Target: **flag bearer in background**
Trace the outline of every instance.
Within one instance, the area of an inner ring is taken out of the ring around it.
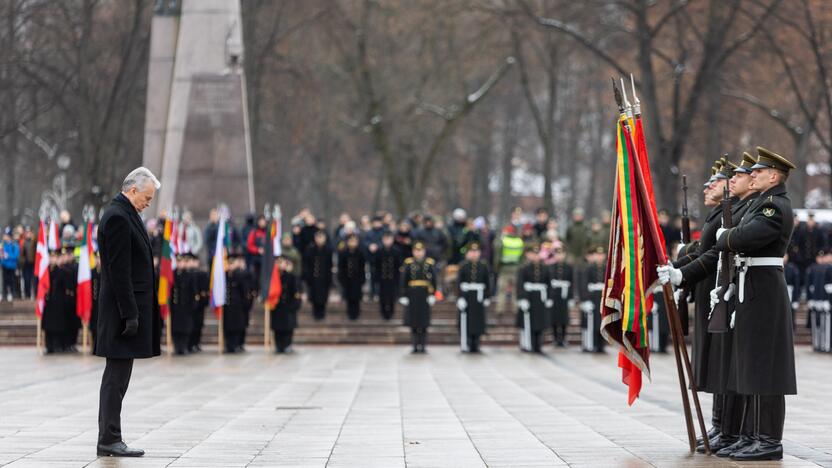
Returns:
[[[539,353],[542,351],[542,337],[544,330],[550,326],[548,310],[553,306],[553,291],[550,281],[549,270],[543,264],[539,254],[541,250],[537,244],[530,244],[525,247],[525,256],[526,262],[518,271],[516,283],[517,313],[516,324],[520,329],[520,346],[523,351]]]
[[[600,307],[604,286],[606,255],[604,247],[600,246],[591,247],[585,258],[586,263],[579,275],[580,280],[578,294],[580,303],[582,336],[582,350],[586,352],[594,352],[599,353],[604,352],[605,342],[600,332],[601,320],[601,314]]]
[[[270,309],[271,319],[271,327],[274,333],[275,349],[276,353],[285,353],[292,352],[292,343],[294,330],[297,326],[297,312],[301,305],[300,280],[293,271],[294,267],[293,262],[285,256],[277,258],[280,274],[280,288],[276,304],[272,304]]]
[[[189,255],[179,255],[176,260],[176,267],[171,294],[170,316],[175,355],[185,355],[188,351],[188,340],[193,331],[194,323],[193,315],[196,309],[196,304],[200,299],[195,273]]]
[[[478,241],[468,243],[465,254],[465,259],[460,266],[457,277],[457,307],[459,311],[460,339],[461,351],[476,353],[480,350],[480,338],[486,331],[486,318],[491,296],[490,283],[491,273],[487,263],[481,261],[481,247]]]
[[[226,353],[245,352],[244,346],[245,332],[249,322],[250,311],[257,293],[254,284],[254,279],[250,272],[246,270],[244,257],[237,252],[228,257],[229,264],[226,276],[226,301],[223,311],[223,322]]]
[[[61,311],[65,318],[66,327],[64,330],[64,336],[62,347],[64,351],[75,352],[78,337],[78,333],[81,328],[81,321],[77,314],[76,298],[78,267],[74,254],[74,247],[69,245],[64,245],[61,250],[61,254],[59,258],[59,275],[62,277],[63,291],[60,295],[62,300]]]
[[[192,254],[188,254],[192,267],[196,289],[194,298],[198,297],[194,305],[194,310],[192,314],[193,323],[192,330],[189,336],[188,343],[188,350],[190,353],[201,352],[200,344],[204,322],[205,310],[208,306],[210,302],[210,273],[201,267],[199,256]]]
[[[65,289],[63,285],[64,277],[60,274],[59,265],[59,251],[51,250],[49,253],[49,264],[48,271],[44,274],[48,275],[50,286],[44,297],[42,325],[45,335],[46,354],[51,354],[64,351],[64,347],[63,343],[65,330],[67,329],[66,318],[62,309],[64,301],[63,296],[65,293]]]
[[[426,258],[426,251],[424,242],[418,241],[413,244],[413,257],[406,259],[402,268],[401,278],[402,282],[400,303],[405,306],[404,325],[411,328],[411,340],[413,348],[413,353],[424,353],[427,340],[427,331],[431,321],[431,307],[435,304],[436,280],[436,274],[434,270],[435,261],[431,258]]]

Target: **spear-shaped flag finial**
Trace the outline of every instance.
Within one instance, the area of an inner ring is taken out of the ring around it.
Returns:
[[[626,87],[623,78],[620,78],[623,98],[624,103],[624,107],[627,113],[628,117],[632,117],[632,106],[628,100],[626,93]]]
[[[633,98],[633,110],[635,115],[641,115],[640,105],[640,101],[638,97],[637,97],[633,74],[630,74],[630,79]]]
[[[620,92],[614,79],[611,76],[612,88],[613,86],[614,97],[620,113],[624,113],[625,111],[622,97]]]

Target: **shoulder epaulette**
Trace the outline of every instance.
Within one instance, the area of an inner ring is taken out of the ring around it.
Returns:
[[[404,263],[406,264],[410,264],[414,262],[414,259],[412,257],[408,257],[410,258],[405,259]]]
[[[431,258],[427,257],[429,258],[426,258],[425,263],[429,264],[430,265],[434,265],[435,263],[435,261]]]

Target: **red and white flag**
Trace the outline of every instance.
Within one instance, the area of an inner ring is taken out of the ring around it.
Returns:
[[[42,317],[46,294],[47,294],[50,286],[49,275],[49,253],[47,245],[47,236],[45,223],[41,219],[38,235],[38,239],[36,249],[36,256],[34,268],[34,273],[38,280],[38,287],[36,297],[36,316]]]
[[[92,223],[86,223],[83,243],[80,249],[77,278],[76,301],[76,313],[84,324],[89,323],[92,311],[92,294],[91,269],[94,264],[94,255],[92,243]]]
[[[58,232],[58,226],[54,220],[50,220],[49,226],[48,237],[48,249],[52,251],[60,249],[60,235]]]

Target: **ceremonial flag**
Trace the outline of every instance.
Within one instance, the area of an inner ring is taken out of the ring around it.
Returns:
[[[41,219],[40,224],[36,249],[36,256],[34,268],[34,274],[38,281],[38,285],[36,297],[36,313],[37,317],[42,317],[46,294],[48,293],[50,287],[49,270],[49,253],[47,245],[47,238],[46,225]]]
[[[647,318],[652,302],[651,294],[656,276],[655,270],[658,263],[659,249],[663,249],[664,243],[657,234],[655,207],[645,150],[643,155],[638,155],[628,119],[622,113],[616,127],[616,174],[604,294],[602,302],[602,317],[601,332],[607,341],[620,347],[619,366],[622,370],[622,380],[628,387],[628,404],[632,404],[640,393],[643,373],[650,377]]]
[[[84,235],[80,251],[77,276],[76,299],[76,313],[84,324],[89,323],[92,311],[92,305],[93,299],[91,277],[91,270],[94,265],[94,261],[92,243],[92,223],[90,222],[84,226]]]
[[[163,319],[167,319],[170,311],[170,296],[174,280],[173,267],[173,254],[171,246],[171,235],[173,231],[173,221],[166,218],[163,233],[161,254],[159,262],[159,283],[157,297],[160,308],[160,314]]]
[[[261,278],[259,278],[260,284],[261,297],[264,301],[268,300],[274,278],[273,273],[276,268],[276,260],[281,254],[282,247],[280,243],[281,233],[281,222],[279,209],[277,209],[275,218],[269,224],[267,231],[267,237],[262,258]]]
[[[54,251],[60,249],[60,236],[58,232],[58,227],[54,220],[50,220],[49,226],[48,243],[48,250]]]
[[[282,281],[280,275],[279,263],[275,260],[273,266],[265,303],[268,306],[269,310],[273,310],[279,302],[280,297],[282,290]]]
[[[220,218],[211,271],[210,287],[211,291],[211,305],[218,317],[222,315],[224,304],[225,306],[226,294],[225,254],[226,222],[225,217],[221,214]]]

